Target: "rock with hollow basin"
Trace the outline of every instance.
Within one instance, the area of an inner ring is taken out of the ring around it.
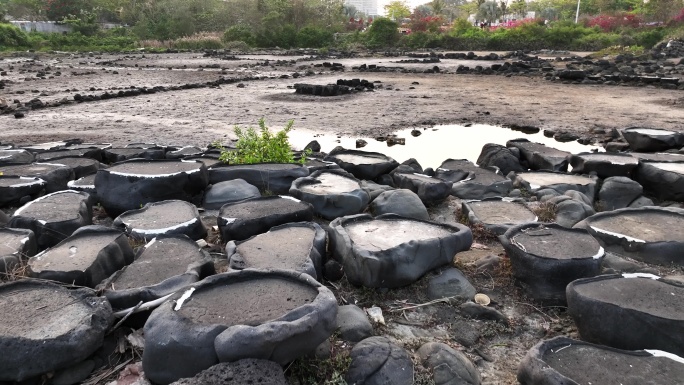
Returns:
[[[277,269],[292,270],[305,273],[318,280],[322,278],[322,266],[327,244],[327,234],[319,225],[313,222],[300,222],[276,226],[265,233],[257,235],[244,241],[231,241],[226,246],[226,253],[228,257],[230,269],[241,270],[248,268],[265,269]]]
[[[422,174],[414,173],[401,173],[397,172],[392,175],[396,187],[410,190],[417,194],[423,202],[427,204],[440,202],[447,198],[450,195],[453,184],[453,182],[442,180],[441,179]]]
[[[0,207],[3,206],[19,203],[24,197],[33,197],[43,191],[46,184],[46,182],[39,178],[32,177],[6,176],[0,175]]]
[[[383,174],[387,174],[400,164],[390,157],[380,153],[355,150],[349,150],[338,147],[332,151],[323,160],[337,163],[344,170],[352,174],[357,178],[364,180],[373,180]]]
[[[640,183],[647,192],[661,200],[671,200],[684,202],[684,162],[641,162],[635,172],[635,180]]]
[[[0,308],[10,310],[0,312],[0,345],[6,354],[0,355],[0,381],[22,381],[75,365],[85,360],[102,345],[105,333],[113,321],[111,308],[106,299],[96,296],[95,292],[88,289],[70,290],[52,283],[26,279],[0,285]]]
[[[88,193],[67,190],[49,194],[34,200],[17,209],[11,218],[8,227],[31,229],[35,233],[38,246],[42,249],[53,246],[65,239],[79,228],[92,223],[92,208]]]
[[[304,177],[309,175],[309,169],[299,164],[281,163],[259,163],[255,164],[216,165],[209,168],[209,180],[211,184],[237,179],[243,179],[248,183],[257,187],[262,191],[266,191],[277,194],[287,194],[293,181],[299,178]]]
[[[561,194],[571,190],[578,191],[586,195],[592,203],[595,198],[597,184],[598,178],[594,176],[589,176],[552,172],[539,171],[535,172],[525,172],[509,175],[513,182],[513,187],[518,188],[524,188],[533,193],[539,190],[546,189],[552,189]]]
[[[462,212],[467,216],[470,223],[476,225],[481,225],[487,230],[496,235],[501,235],[513,227],[524,223],[537,222],[537,215],[528,208],[523,202],[507,199],[492,198],[479,201],[464,201],[462,204]]]
[[[36,254],[37,250],[37,245],[34,234],[31,230],[25,229],[16,229],[0,227],[0,273],[11,272],[12,268],[18,264],[23,259],[29,258]]]
[[[123,309],[133,307],[141,301],[145,303],[156,300],[179,290],[215,273],[215,269],[211,257],[192,240],[186,236],[180,235],[173,236],[159,236],[154,238],[141,249],[132,263],[115,273],[101,284],[100,289],[115,309]]]
[[[69,189],[76,191],[84,192],[89,194],[92,202],[98,202],[97,193],[94,183],[95,178],[96,174],[93,174],[68,182]]]
[[[117,217],[113,222],[113,226],[124,231],[130,236],[135,239],[141,239],[148,240],[158,236],[167,235],[185,235],[194,240],[202,239],[207,236],[207,231],[202,222],[197,208],[193,204],[180,200],[169,200],[160,202],[148,203],[142,209],[131,210],[126,212]]]
[[[154,160],[165,159],[165,150],[162,148],[157,148],[153,147],[151,148],[113,148],[104,150],[104,160],[108,163],[116,163],[138,158],[149,160]]]
[[[118,270],[134,261],[134,253],[126,236],[118,230],[102,226],[87,226],[78,230],[72,235],[57,245],[34,256],[28,262],[29,274],[33,277],[90,287],[94,287]]]
[[[592,277],[600,274],[602,261],[605,254],[604,250],[594,238],[584,230],[574,229],[568,229],[556,224],[546,224],[530,223],[516,226],[511,228],[499,238],[510,259],[514,277],[525,289],[532,298],[548,306],[564,306],[566,302],[566,286],[571,282],[580,278]]]
[[[239,271],[211,276],[172,297],[153,311],[145,326],[145,347],[143,355],[143,365],[146,376],[154,383],[168,384],[180,378],[190,377],[220,362],[230,362],[245,358],[256,358],[272,360],[282,365],[312,351],[332,334],[336,326],[337,302],[331,291],[306,274],[283,270],[248,270]]]
[[[81,178],[85,176],[94,174],[102,167],[101,163],[93,159],[81,157],[66,157],[62,158],[59,158],[49,161],[53,164],[61,164],[72,169],[74,172],[74,179]]]
[[[479,167],[467,160],[460,160],[448,159],[436,170],[435,177],[444,180],[454,182],[452,188],[451,195],[455,196],[462,199],[482,199],[496,197],[507,196],[512,188],[512,182],[504,176],[495,168],[485,168]]]
[[[684,356],[684,314],[681,310],[684,296],[684,284],[663,279],[651,274],[626,274],[619,275],[607,275],[577,280],[568,285],[567,290],[568,312],[575,322],[583,340],[616,348],[629,350],[648,349],[662,350],[680,356]]]
[[[615,177],[616,176],[631,177],[633,170],[639,165],[639,160],[628,154],[602,153],[589,153],[572,154],[569,161],[573,168],[571,173],[580,174],[587,174],[594,172],[601,178]]]
[[[684,376],[684,358],[658,350],[622,350],[562,337],[558,337],[541,341],[530,350],[523,359],[518,370],[517,379],[523,385],[547,384],[552,385],[579,384],[602,384],[647,385],[677,384]]]
[[[362,188],[359,181],[351,174],[343,170],[327,170],[315,172],[308,177],[300,178],[294,181],[289,191],[291,195],[311,204],[316,214],[326,219],[331,220],[342,216],[360,213],[365,209],[370,201],[370,196],[366,190]]]
[[[208,185],[207,172],[203,163],[197,161],[145,160],[130,160],[98,171],[94,182],[100,202],[110,217],[114,218],[129,210],[139,209],[146,204],[166,200],[181,200],[200,203],[201,194]]]
[[[622,131],[622,135],[629,144],[631,150],[638,152],[653,152],[662,151],[670,149],[680,149],[684,144],[684,135],[678,132],[674,131],[653,128],[641,127],[630,127]]]
[[[225,205],[220,209],[217,221],[222,240],[226,242],[233,240],[243,240],[255,235],[263,233],[275,226],[293,222],[307,222],[312,220],[314,211],[310,204],[288,196],[270,196],[247,200]]]
[[[526,139],[516,139],[507,141],[506,146],[510,148],[516,148],[520,150],[522,160],[526,161],[530,169],[535,170],[546,170],[563,172],[567,171],[568,163],[567,158],[572,154],[545,145],[540,143],[531,142]]]
[[[7,176],[15,176],[39,178],[45,181],[45,189],[47,193],[50,193],[67,189],[67,185],[68,181],[75,179],[73,170],[69,167],[61,164],[43,163],[32,163],[30,164],[10,165],[0,166],[0,174]]]
[[[667,265],[673,264],[684,266],[684,234],[681,230],[684,225],[684,209],[651,207],[628,208],[599,213],[590,217],[586,221],[589,231],[601,244],[608,251],[648,263],[668,266]]]
[[[381,215],[375,218],[366,214],[361,214],[339,218],[331,222],[330,245],[335,259],[342,264],[349,282],[355,285],[378,288],[394,288],[408,285],[416,281],[427,272],[452,262],[456,253],[469,249],[472,242],[472,234],[469,228],[459,224],[449,225],[407,218],[392,214]]]

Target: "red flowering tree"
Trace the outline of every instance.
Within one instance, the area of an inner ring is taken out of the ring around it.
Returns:
[[[605,32],[613,32],[623,28],[638,28],[643,21],[642,16],[628,13],[617,13],[612,15],[606,14],[601,14],[589,20],[587,24],[591,27],[597,26]]]

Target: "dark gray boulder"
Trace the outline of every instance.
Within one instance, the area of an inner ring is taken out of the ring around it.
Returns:
[[[224,205],[220,210],[217,221],[223,242],[234,240],[243,240],[255,235],[263,233],[275,226],[293,222],[307,222],[313,219],[314,210],[310,204],[288,196],[268,196]]]
[[[428,283],[427,294],[430,299],[452,298],[453,297],[468,300],[472,300],[477,292],[475,288],[463,274],[459,269],[453,268],[447,268],[442,271],[436,276],[430,278]]]
[[[681,298],[684,294],[684,284],[663,280],[656,276],[649,274],[635,274],[607,275],[576,280],[568,285],[567,292],[568,312],[575,322],[583,340],[616,348],[629,350],[646,349],[659,349],[680,356],[684,356],[684,316],[681,311]]]
[[[0,207],[18,203],[25,197],[35,197],[45,189],[46,182],[39,178],[14,176],[6,176],[0,175]]]
[[[584,194],[593,202],[595,199],[598,177],[545,171],[535,171],[533,172],[514,173],[507,175],[513,183],[513,187],[518,188],[524,188],[531,193],[535,193],[539,190],[546,189],[552,189],[561,194],[571,190],[578,191]]]
[[[112,226],[121,230],[134,239],[149,240],[155,237],[165,235],[185,235],[195,241],[206,237],[207,231],[201,219],[197,208],[191,203],[180,200],[168,200],[146,204],[141,208],[124,212],[114,220]]]
[[[330,152],[323,160],[335,162],[343,169],[360,179],[373,180],[383,174],[387,174],[400,164],[390,157],[380,153],[355,150],[349,150],[339,147]]]
[[[386,214],[374,218],[369,215],[362,214],[335,219],[330,224],[330,245],[334,258],[342,264],[348,279],[354,285],[362,285],[368,287],[383,287],[390,288],[404,286],[414,282],[427,272],[435,268],[452,262],[456,253],[469,249],[472,242],[472,234],[469,228],[459,224],[453,226],[449,225],[401,217],[393,214]]]
[[[434,176],[440,179],[454,182],[451,194],[461,199],[482,199],[496,197],[507,196],[512,189],[512,185],[511,181],[501,174],[497,168],[485,168],[479,167],[467,160],[461,160],[447,159],[436,171]]]
[[[191,378],[184,378],[172,383],[172,385],[242,385],[247,384],[270,385],[287,385],[288,383],[285,378],[282,367],[276,363],[272,361],[257,359],[243,359],[235,362],[230,362],[220,363],[209,368],[203,371]]]
[[[29,274],[33,277],[89,287],[94,287],[118,270],[134,261],[134,253],[126,236],[118,230],[102,226],[86,226],[77,230],[69,237],[55,246],[29,259],[28,263]]]
[[[50,194],[57,191],[66,190],[68,181],[75,179],[74,172],[71,168],[60,164],[42,163],[32,163],[30,164],[6,165],[0,165],[0,173],[5,176],[17,176],[35,178],[39,178],[45,181],[45,191]]]
[[[684,377],[684,363],[681,357],[673,356],[661,351],[653,350],[622,350],[563,337],[556,337],[537,343],[525,356],[519,366],[517,378],[521,385],[539,385],[607,384],[613,382],[625,385],[649,385],[674,384]]]
[[[255,186],[261,191],[279,194],[287,194],[294,180],[308,176],[310,172],[308,168],[298,164],[264,163],[258,164],[220,165],[212,166],[209,170],[209,183],[216,184],[220,182],[237,179],[243,179],[248,183]]]
[[[570,153],[552,148],[540,143],[531,142],[526,139],[515,139],[507,142],[506,147],[519,149],[521,158],[531,170],[537,170],[562,171],[567,171],[568,161],[567,159]]]
[[[203,163],[195,161],[149,160],[131,160],[117,164],[107,169],[102,169],[97,172],[94,183],[99,200],[109,216],[114,218],[129,210],[139,209],[146,204],[166,200],[181,200],[198,203],[202,193],[208,184],[206,168]]]
[[[417,352],[424,366],[429,369],[436,385],[479,385],[481,382],[480,373],[470,360],[462,353],[443,343],[434,342],[430,342],[421,346]]]
[[[507,147],[491,143],[489,143],[484,145],[478,158],[476,163],[482,167],[497,167],[505,175],[512,171],[523,171],[525,170],[520,163],[519,157]]]
[[[454,182],[447,181],[421,174],[415,173],[401,173],[397,172],[392,174],[395,187],[410,190],[417,194],[420,199],[426,204],[431,204],[440,202],[447,198],[450,194]]]
[[[0,273],[10,272],[22,259],[26,259],[35,255],[37,251],[37,245],[34,233],[30,230],[26,229],[16,229],[0,227]]]
[[[555,224],[539,224],[531,223],[512,227],[505,233],[499,239],[510,259],[514,277],[534,300],[549,306],[564,306],[566,302],[566,286],[575,279],[590,277],[600,274],[602,261],[605,254],[604,250],[595,239],[585,231],[576,229],[568,229]]]
[[[292,183],[289,194],[311,204],[316,214],[328,220],[347,215],[360,213],[365,209],[370,201],[370,196],[361,186],[359,181],[351,174],[343,170],[327,170],[323,171],[317,171],[307,177],[299,178]]]
[[[83,177],[89,175],[95,174],[103,165],[96,160],[88,158],[80,157],[65,157],[63,158],[58,158],[50,160],[50,164],[59,164],[63,165],[72,169],[74,173],[74,179],[78,179]]]
[[[0,324],[2,328],[0,335],[0,344],[5,352],[13,353],[0,355],[0,381],[22,381],[74,365],[86,359],[102,345],[105,333],[113,321],[111,307],[105,298],[97,297],[94,291],[87,289],[69,290],[56,284],[34,280],[23,280],[0,285],[0,308],[12,310],[0,313]]]
[[[361,187],[367,192],[372,200],[376,199],[380,195],[384,192],[389,191],[395,190],[395,188],[391,186],[377,183],[372,181],[362,180],[360,182]],[[391,178],[388,174],[387,177]]]
[[[143,355],[143,365],[146,376],[154,383],[167,384],[184,377],[190,377],[220,362],[231,362],[246,358],[266,359],[285,364],[313,350],[331,335],[335,327],[337,311],[337,302],[331,291],[305,274],[288,271],[243,270],[236,272],[214,275],[174,295],[167,301],[154,310],[145,325],[145,347]]]
[[[684,135],[678,132],[660,129],[643,127],[631,127],[621,131],[622,135],[629,144],[630,148],[634,151],[639,152],[656,152],[671,149],[678,149],[684,146]]]
[[[34,232],[39,249],[44,249],[55,245],[65,239],[80,227],[92,224],[92,207],[87,193],[66,190],[53,193],[43,196],[26,204],[15,211],[7,227],[30,229]]]
[[[629,207],[628,206],[643,194],[643,187],[637,182],[626,177],[611,177],[606,179],[605,179],[599,191],[598,199],[601,203],[602,208],[607,211]]]
[[[534,222],[538,220],[537,215],[528,208],[524,202],[508,199],[491,198],[479,201],[466,201],[462,202],[462,211],[468,218],[469,223],[482,226],[496,235],[504,234],[508,229],[514,226],[525,223]]]
[[[249,268],[256,269],[280,269],[291,270],[305,273],[318,280],[322,280],[322,269],[324,258],[326,254],[327,234],[319,225],[313,222],[296,222],[272,227],[268,232],[256,235],[244,241],[231,241],[226,244],[226,252],[230,268],[234,270],[241,270]]]
[[[0,149],[0,165],[5,164],[29,164],[34,161],[35,157],[32,153],[24,149]]]
[[[577,223],[595,214],[596,212],[592,206],[580,200],[576,200],[571,198],[566,195],[562,195],[560,198],[564,200],[555,203],[555,222],[561,226],[568,228],[572,228]],[[549,201],[553,202],[554,198]]]
[[[680,163],[670,162],[648,162],[642,161],[636,169],[634,179],[643,186],[644,190],[654,197],[663,200],[671,200],[684,202],[684,162]]]
[[[592,153],[581,153],[579,154],[574,154],[570,156],[570,163],[573,168],[571,173],[582,174],[589,174],[593,172],[600,178],[618,177],[627,177],[631,176],[633,171],[637,166],[640,161],[628,154]]]
[[[229,181],[221,182],[214,185],[212,185],[206,190],[203,201],[203,208],[212,210],[213,209],[218,209],[225,204],[253,198],[257,198],[261,196],[258,188],[241,179],[237,179]]]
[[[351,364],[345,376],[345,380],[349,384],[382,385],[388,384],[399,385],[409,385],[413,384],[414,367],[410,356],[407,351],[392,343],[386,337],[371,337],[362,341],[355,345],[351,352]]]
[[[399,189],[397,190],[385,191],[372,201],[370,206],[374,215],[391,214],[395,214],[406,217],[415,219],[426,220],[430,220],[426,207],[417,195],[413,192],[407,189]]]
[[[347,341],[354,342],[358,342],[372,336],[373,332],[373,328],[366,314],[362,309],[355,305],[345,305],[339,307],[336,322],[336,329],[339,333],[341,339]]]

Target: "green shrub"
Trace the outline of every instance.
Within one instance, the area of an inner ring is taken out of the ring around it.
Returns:
[[[14,26],[10,24],[4,24],[0,23],[0,47],[7,48],[23,48],[29,46],[29,39],[26,33]]]
[[[255,42],[255,38],[254,34],[249,26],[242,24],[232,26],[225,31],[222,38],[225,43],[236,41],[242,41],[248,45],[253,46]]]
[[[225,43],[224,44],[224,48],[230,50],[236,51],[245,52],[250,50],[250,47],[246,42],[242,41],[229,41]]]
[[[395,22],[383,17],[375,19],[366,33],[366,43],[370,48],[390,47],[394,46],[399,41],[400,35],[398,29],[399,25]]]
[[[333,32],[327,29],[310,26],[301,29],[297,32],[296,39],[296,44],[298,47],[311,48],[318,48],[330,45],[333,41]]]
[[[266,126],[264,118],[259,120],[259,133],[255,128],[250,127],[245,130],[236,125],[233,130],[238,138],[235,151],[222,151],[220,158],[221,161],[233,164],[247,164],[268,162],[283,163],[294,163],[294,156],[288,138],[288,133],[292,128],[294,121],[290,120],[284,129],[274,134]],[[303,164],[306,159],[305,153],[300,160]]]

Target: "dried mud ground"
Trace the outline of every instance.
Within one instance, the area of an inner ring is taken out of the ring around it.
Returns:
[[[93,55],[47,54],[4,55],[0,60],[5,88],[0,90],[1,100],[27,102],[36,97],[47,103],[78,95],[100,94],[132,87],[178,86],[190,83],[204,83],[223,78],[259,77],[263,79],[231,84],[80,103],[29,111],[21,120],[9,115],[0,115],[0,142],[22,144],[77,138],[90,142],[105,142],[120,146],[133,142],[205,146],[213,141],[232,139],[232,125],[253,125],[263,116],[272,127],[281,127],[292,118],[296,129],[350,136],[376,137],[402,129],[452,123],[519,124],[586,135],[595,129],[620,128],[638,125],[684,130],[684,97],[681,91],[642,87],[562,84],[528,76],[480,76],[476,75],[357,72],[350,67],[364,63],[422,69],[431,68],[434,64],[393,63],[401,58],[369,57],[331,60],[345,64],[345,72],[330,72],[327,68],[313,66],[327,60],[296,57],[245,55],[236,60],[222,60],[191,53],[171,54],[91,54]],[[493,306],[508,317],[508,323],[464,319],[453,304],[442,302],[427,305],[426,286],[431,273],[409,287],[385,292],[351,287],[345,280],[327,284],[336,293],[340,304],[354,303],[362,307],[380,306],[387,325],[375,325],[376,334],[389,336],[413,353],[426,341],[442,341],[464,352],[474,361],[482,375],[483,385],[514,384],[517,366],[528,349],[542,339],[560,335],[577,337],[576,329],[562,308],[543,308],[527,298],[514,283],[504,251],[495,239],[476,229],[477,240],[472,250],[458,254],[453,264],[462,269],[479,292],[489,295]],[[348,362],[349,344],[334,338],[330,349],[333,358],[322,360],[299,360],[286,369],[292,384],[312,384],[339,378]],[[325,84],[352,77],[381,82],[377,91],[325,98],[296,95],[290,87],[296,83]],[[452,198],[429,209],[432,220],[448,223],[458,222],[460,201]],[[489,270],[477,270],[471,262],[488,255],[505,256],[499,266]],[[434,384],[416,357],[415,384]],[[443,71],[455,72],[455,67],[467,61],[445,60],[438,64]],[[298,60],[282,65],[273,65],[277,59]],[[280,78],[298,72],[302,77]],[[674,273],[661,268],[663,274]]]

